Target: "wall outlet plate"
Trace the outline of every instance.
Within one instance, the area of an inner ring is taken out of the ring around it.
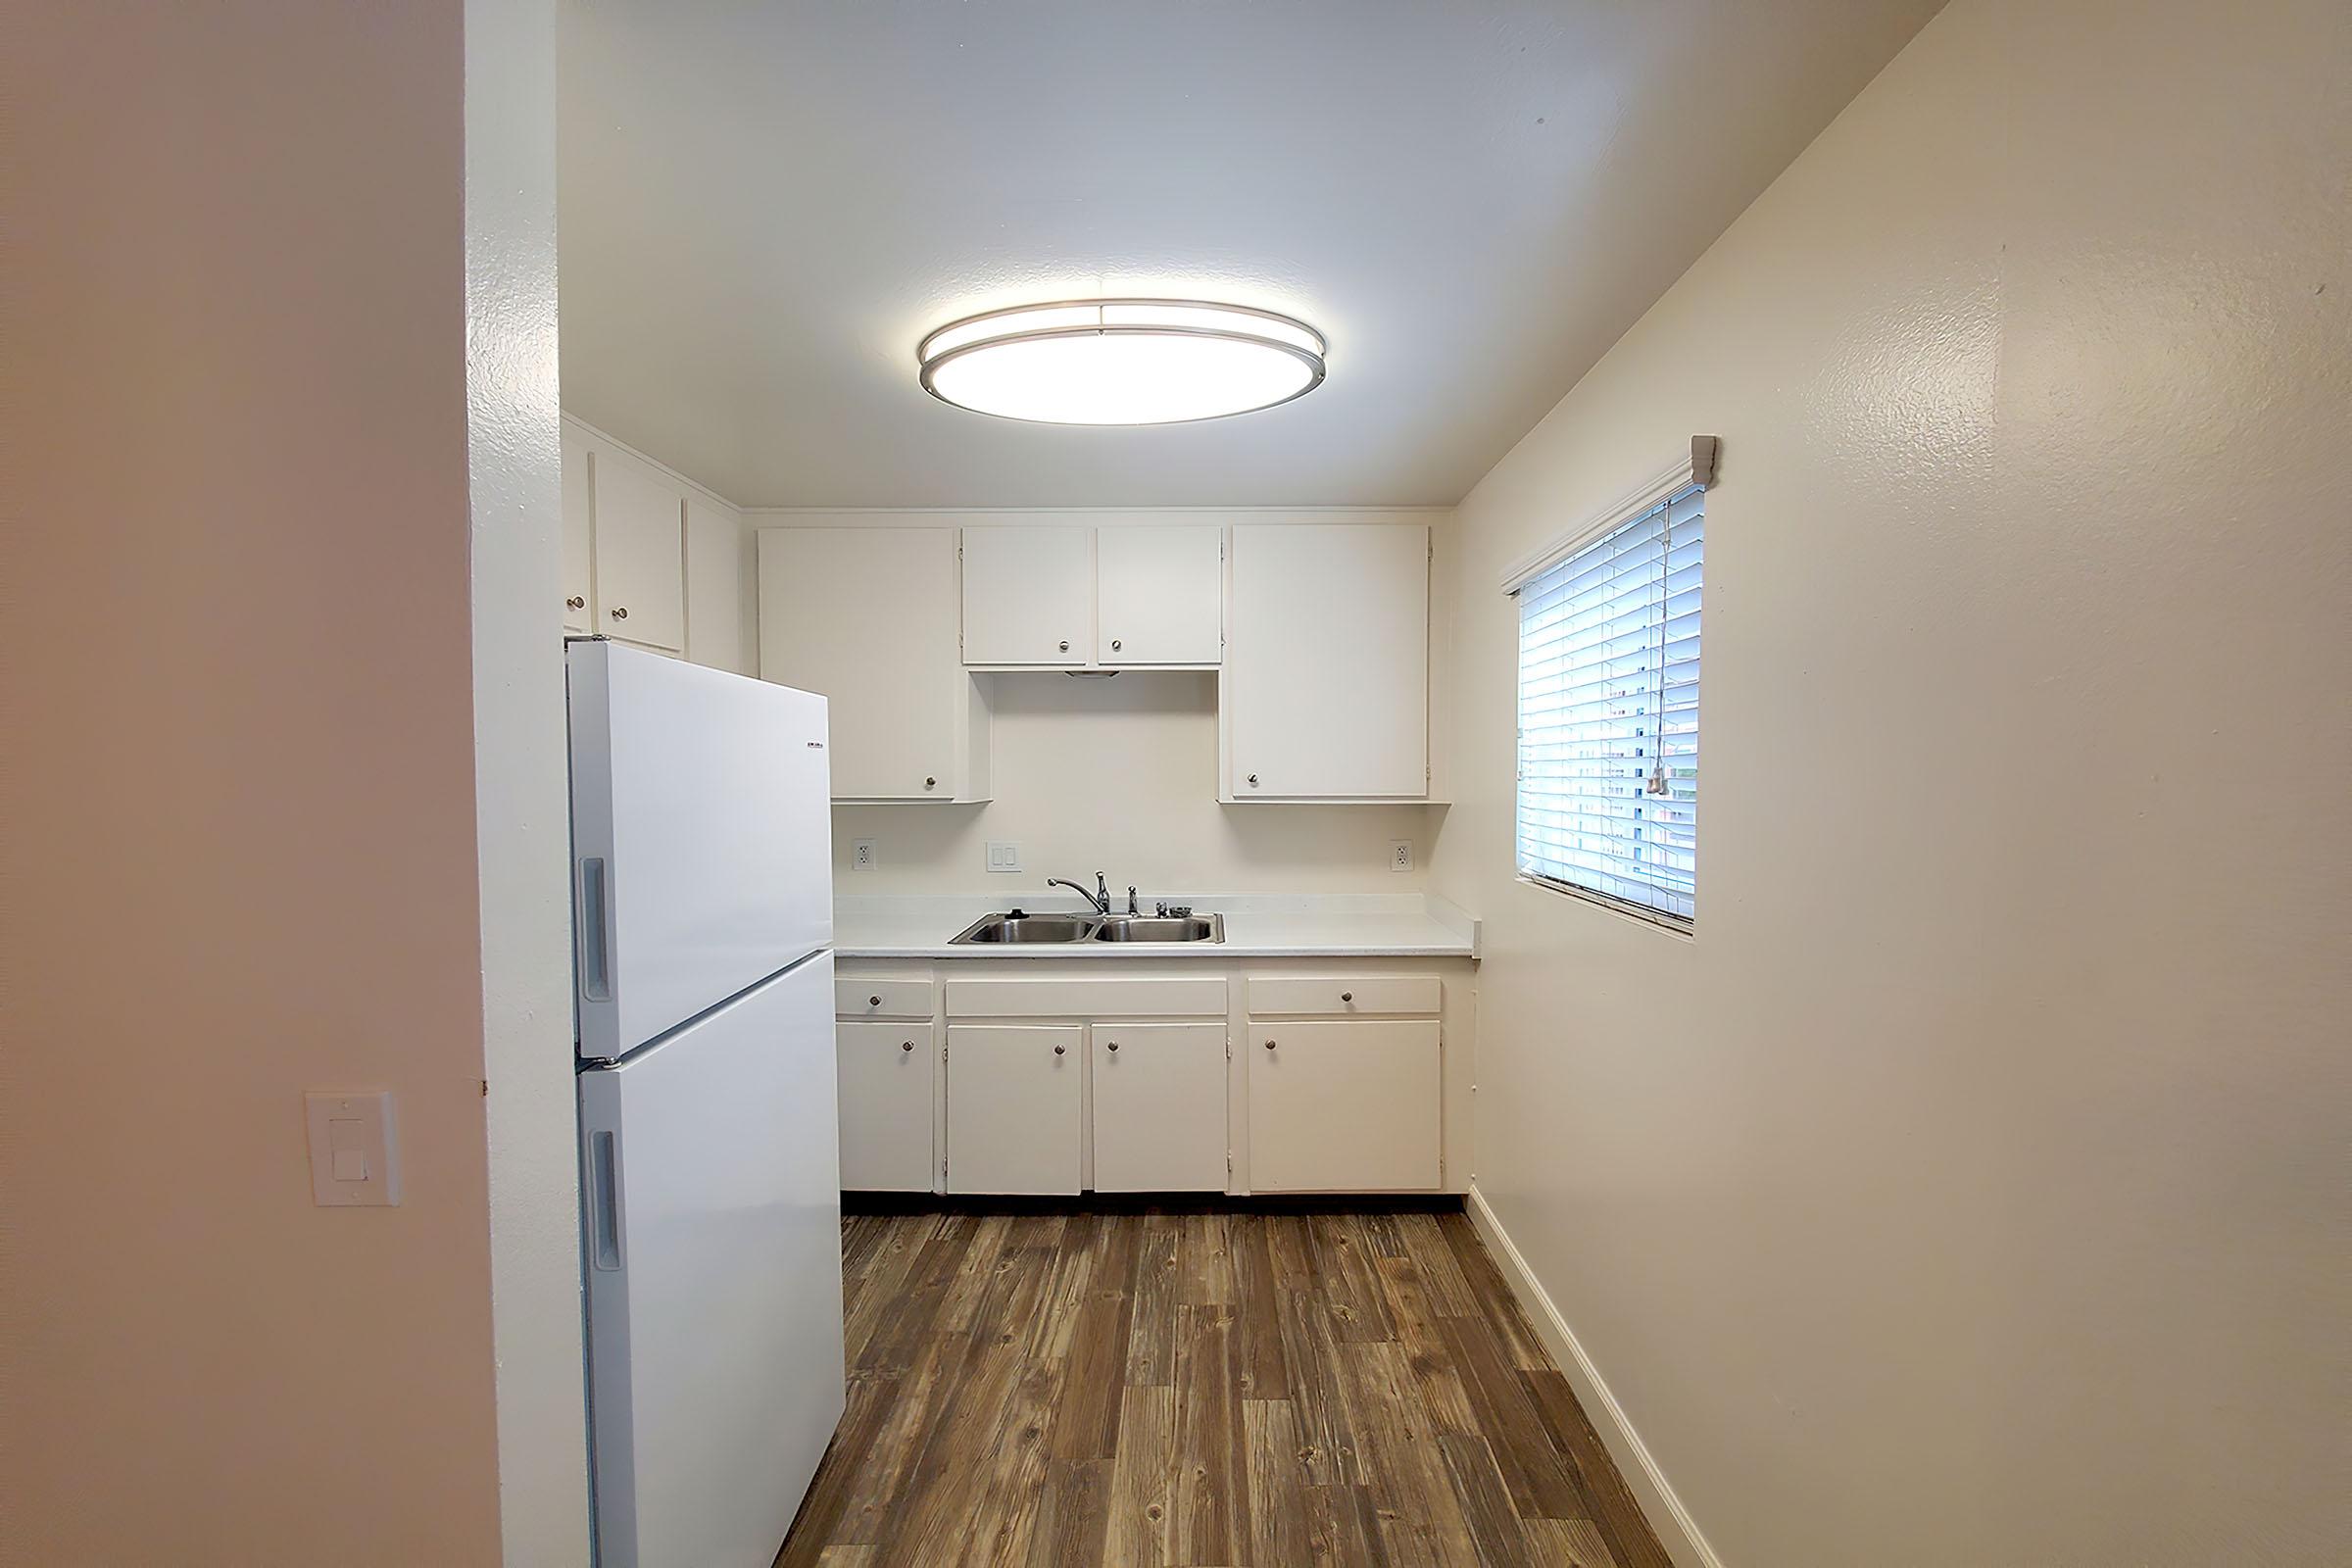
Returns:
[[[853,840],[850,863],[852,869],[858,871],[867,871],[874,868],[877,860],[875,840],[868,838]]]
[[[1413,843],[1408,840],[1393,840],[1390,846],[1389,868],[1392,872],[1410,872],[1413,868]]]
[[[1022,869],[1019,848],[1016,843],[992,841],[986,844],[986,868],[990,873],[1019,874]]]

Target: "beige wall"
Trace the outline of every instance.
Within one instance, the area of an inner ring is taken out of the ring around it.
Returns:
[[[993,801],[981,806],[839,806],[834,812],[836,891],[844,896],[975,891],[1035,902],[1049,876],[1086,876],[1102,867],[1116,884],[1152,891],[1412,894],[1426,888],[1425,857],[1444,811],[1427,806],[1230,806],[1218,804],[1217,682],[1206,672],[1125,672],[1107,681],[1040,672],[994,676],[990,746]],[[1440,557],[1433,569],[1433,679],[1443,679],[1450,601],[1448,513],[1207,511],[1180,513],[1111,512],[1091,515],[1104,527],[1161,520],[1248,525],[1286,521],[1429,525]],[[783,524],[915,523],[943,526],[1034,519],[1034,513],[820,513],[754,511],[744,514],[747,533]],[[1007,840],[1021,847],[1023,874],[992,874],[985,869],[985,845]],[[1401,874],[1386,869],[1391,840],[1415,842],[1415,871]],[[852,870],[853,843],[861,837],[877,840],[877,864],[870,873]],[[1442,755],[1446,742],[1441,712],[1432,749]]]
[[[457,2],[399,7],[38,7],[12,17],[9,91],[17,178],[7,334],[11,447],[7,891],[7,1515],[0,1552],[24,1563],[487,1563],[501,1556],[484,1015],[511,1049],[564,1029],[544,1016],[546,931],[484,942],[479,914],[549,908],[529,867],[483,885],[475,833],[520,811],[560,834],[561,802],[528,734],[501,729],[476,754],[476,691],[544,703],[549,669],[503,633],[556,601],[553,546],[491,537],[552,497],[553,409],[544,230],[496,241],[500,221],[540,222],[531,151],[468,147],[464,75],[498,75]],[[306,1087],[386,1087],[396,1094],[405,1201],[368,1210],[312,1206],[301,1095]],[[529,1174],[504,1243],[530,1252],[558,1344],[576,1331],[576,1293],[545,1290],[570,1158]],[[562,1454],[564,1410],[542,1379],[536,1432]],[[504,1269],[500,1320],[531,1307],[530,1270]],[[515,5],[496,7],[527,49],[544,31]],[[554,1102],[544,1085],[522,1118],[543,1133]],[[506,191],[467,205],[467,169]],[[490,569],[474,580],[476,504]],[[509,271],[467,290],[467,262]],[[566,1396],[577,1470],[576,1358]]]
[[[2242,5],[1956,0],[1462,505],[1458,800],[1438,845],[1437,884],[1486,918],[1476,1180],[1723,1561],[1740,1566],[2326,1564],[2352,1556],[2344,1493],[2347,1019],[2352,1017],[2350,507],[2351,15],[2335,0]],[[1687,941],[1511,879],[1512,609],[1495,585],[1503,564],[1601,508],[1701,431],[1724,438],[1721,484],[1709,497],[1698,930]]]

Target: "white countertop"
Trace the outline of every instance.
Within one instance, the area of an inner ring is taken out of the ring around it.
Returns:
[[[1165,956],[1231,957],[1345,956],[1477,956],[1480,923],[1457,906],[1433,895],[1357,895],[1312,896],[1169,894],[1166,901],[1224,915],[1223,943],[1099,943],[950,946],[950,939],[985,914],[1018,906],[1032,912],[1076,912],[1082,906],[1067,890],[1023,890],[993,894],[922,896],[836,896],[834,951],[839,957],[992,958],[1148,957]]]

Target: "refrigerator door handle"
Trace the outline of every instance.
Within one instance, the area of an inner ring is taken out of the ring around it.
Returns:
[[[617,1170],[616,1133],[610,1131],[597,1131],[592,1134],[589,1195],[591,1207],[590,1246],[592,1266],[599,1271],[617,1272],[623,1268]]]
[[[606,858],[584,857],[579,865],[581,941],[580,980],[583,994],[587,1001],[601,1003],[610,1001],[611,911]]]

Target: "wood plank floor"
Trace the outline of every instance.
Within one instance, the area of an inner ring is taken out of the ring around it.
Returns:
[[[847,1413],[777,1563],[837,1568],[940,1568],[960,1564],[1209,1568],[1671,1568],[1572,1395],[1459,1211],[1290,1211],[1203,1205],[1192,1208],[852,1213],[844,1224],[850,1390]]]

